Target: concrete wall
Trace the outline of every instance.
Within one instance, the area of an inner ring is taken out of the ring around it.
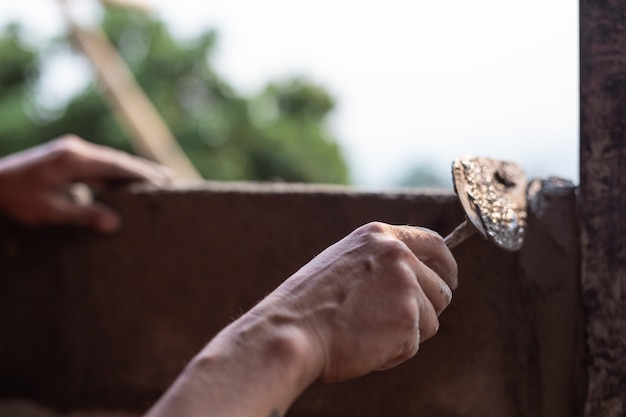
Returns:
[[[123,213],[124,231],[108,238],[69,229],[26,229],[5,221],[0,224],[0,393],[0,411],[18,413],[13,400],[21,399],[65,413],[121,410],[139,415],[162,393],[192,355],[220,328],[253,304],[321,250],[360,225],[373,220],[425,226],[445,234],[462,221],[463,215],[454,195],[446,193],[427,194],[417,191],[375,194],[348,189],[312,186],[203,183],[163,190],[137,188],[110,192],[102,198]],[[289,416],[439,416],[462,417],[581,416],[586,382],[584,363],[583,314],[580,306],[578,236],[574,205],[575,190],[567,184],[551,182],[533,199],[526,245],[519,253],[507,253],[476,237],[454,250],[459,265],[460,285],[449,308],[442,316],[439,335],[424,344],[415,358],[395,369],[346,383],[312,386],[293,407]]]

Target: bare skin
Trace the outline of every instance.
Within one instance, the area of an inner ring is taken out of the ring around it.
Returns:
[[[414,356],[422,342],[433,336],[439,328],[438,317],[450,302],[457,283],[457,267],[454,259],[439,235],[425,229],[374,222],[363,226],[328,248],[290,277],[257,305],[225,328],[197,354],[166,393],[148,413],[146,417],[278,417],[284,415],[295,399],[314,381],[336,382],[358,377],[377,370],[389,369]],[[98,203],[81,205],[69,197],[68,190],[75,182],[83,182],[95,187],[112,180],[145,180],[159,183],[168,179],[162,167],[117,151],[88,143],[76,137],[68,136],[38,147],[0,159],[0,211],[16,220],[32,225],[67,224],[86,227],[102,232],[113,232],[121,226],[119,216],[110,208]]]
[[[358,229],[323,252],[288,279],[260,303],[222,331],[196,356],[169,390],[146,416],[151,417],[187,416],[262,417],[283,415],[296,398],[314,381],[336,382],[358,377],[374,371],[391,368],[415,355],[420,343],[434,335],[439,327],[438,317],[451,300],[453,288],[457,285],[456,263],[439,235],[414,227],[371,223]]]
[[[111,181],[123,180],[161,182],[167,180],[168,174],[164,168],[150,162],[119,151],[87,142],[73,135],[68,135],[61,138],[33,148],[0,159],[0,211],[12,218],[28,225],[61,224],[68,224],[90,228],[99,232],[108,233],[118,230],[120,226],[120,218],[112,209],[96,202],[85,205],[79,204],[70,197],[69,188],[76,183],[81,182],[97,188]]]

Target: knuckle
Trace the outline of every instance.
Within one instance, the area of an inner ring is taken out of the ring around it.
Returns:
[[[421,233],[420,238],[427,244],[434,247],[441,246],[446,247],[444,239],[441,235],[431,232],[421,231]]]
[[[434,336],[435,336],[439,329],[439,321],[436,319],[432,320],[429,320],[420,330],[420,339],[422,342]]]
[[[85,141],[78,136],[73,134],[66,134],[52,141],[52,146],[57,150],[61,151],[70,150],[74,150],[81,147],[85,145]]]
[[[436,335],[439,329],[440,325],[439,320],[437,319],[435,319],[430,327],[431,337]]]
[[[55,165],[59,167],[63,167],[71,164],[80,158],[80,152],[84,145],[83,141],[76,136],[65,136],[55,140],[51,145],[50,151],[48,154],[49,160]]]
[[[416,303],[405,302],[400,305],[395,313],[394,317],[396,324],[397,328],[407,332],[415,331],[418,322],[419,316],[419,310]]]
[[[420,293],[420,286],[414,274],[407,266],[400,263],[396,263],[387,270],[388,275],[387,276],[388,286],[390,291],[396,291],[397,294],[405,294],[414,297]]]
[[[356,230],[356,235],[363,244],[369,247],[373,254],[378,256],[387,257],[393,260],[404,257],[406,252],[410,252],[407,246],[401,241],[391,234],[389,232],[389,226],[380,222],[372,222],[362,226]]]
[[[453,257],[448,266],[449,270],[448,274],[447,274],[449,278],[448,278],[450,285],[452,289],[456,289],[458,285],[458,266],[456,261]]]
[[[395,239],[387,239],[379,243],[379,248],[381,256],[386,260],[396,264],[400,264],[407,261],[414,256],[408,247],[404,243],[399,240]]]
[[[362,226],[357,229],[357,234],[365,236],[375,236],[386,233],[387,229],[385,223],[374,221],[376,222],[371,222],[366,224]]]
[[[451,303],[453,297],[451,289],[447,285],[443,284],[442,283],[440,293],[441,291],[441,311],[451,304]]]
[[[420,346],[419,341],[417,336],[418,335],[414,336],[412,341],[407,351],[407,355],[406,359],[410,359],[414,356],[416,355],[419,350]]]
[[[410,342],[406,342],[402,348],[402,350],[397,356],[387,362],[385,369],[390,369],[412,358],[417,352],[419,348],[419,344],[415,341]]]
[[[446,283],[449,290],[455,290],[458,286],[458,271],[456,261],[452,258],[446,262],[441,264],[439,274],[440,278]]]
[[[402,360],[407,360],[415,356],[417,353],[419,349],[419,341],[417,336],[417,332],[416,330],[412,336],[411,334],[411,337],[409,341],[407,341],[405,345],[405,349],[403,353]]]

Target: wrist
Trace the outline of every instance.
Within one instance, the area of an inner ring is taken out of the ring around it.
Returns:
[[[251,362],[258,362],[269,368],[293,379],[297,379],[297,385],[304,388],[317,379],[321,371],[321,362],[317,360],[318,356],[314,349],[307,331],[301,325],[300,321],[292,314],[279,311],[267,311],[273,308],[264,308],[261,304],[224,329],[215,342],[228,344],[228,350],[233,352],[240,351],[248,354],[247,360]],[[248,364],[255,367],[255,363]]]
[[[277,312],[269,312],[263,308],[255,308],[234,322],[217,335],[190,363],[184,373],[191,380],[211,380],[215,383],[228,385],[227,381],[233,382],[232,386],[237,386],[237,398],[227,398],[233,392],[220,395],[220,401],[236,403],[242,409],[268,410],[267,415],[275,409],[282,415],[302,392],[319,377],[321,369],[306,333],[287,317]],[[209,391],[216,387],[205,386]]]

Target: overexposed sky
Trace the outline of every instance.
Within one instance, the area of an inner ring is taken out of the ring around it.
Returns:
[[[305,75],[326,86],[337,99],[338,106],[330,124],[346,153],[355,184],[372,188],[384,188],[400,180],[411,166],[425,162],[446,178],[451,159],[462,154],[472,154],[512,160],[524,166],[530,176],[559,175],[578,183],[578,3],[566,0],[528,0],[524,2],[507,2],[499,0],[441,0],[434,2],[419,0],[326,0],[306,1],[272,0],[145,0],[182,36],[191,36],[207,27],[216,27],[220,35],[217,65],[226,78],[243,92],[254,93],[270,80],[291,75]],[[14,16],[43,36],[60,31],[62,27],[55,0],[29,0],[24,2],[0,2],[0,23]],[[63,86],[81,78],[79,69],[73,77],[64,69],[50,72],[50,85]]]

